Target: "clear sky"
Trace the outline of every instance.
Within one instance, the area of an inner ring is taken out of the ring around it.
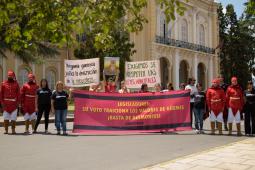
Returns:
[[[238,17],[240,17],[242,13],[244,10],[244,6],[243,4],[248,1],[246,0],[216,0],[214,1],[222,3],[225,8],[227,6],[225,5],[232,4],[233,4],[235,9],[235,13],[236,12]]]

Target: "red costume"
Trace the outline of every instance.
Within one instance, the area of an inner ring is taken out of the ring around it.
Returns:
[[[244,104],[244,101],[242,89],[239,85],[231,85],[227,88],[226,97],[226,104],[227,108],[231,108],[234,116],[235,116],[239,109],[240,113],[242,109]],[[235,77],[233,77],[232,80],[236,80],[237,82],[237,78]]]
[[[218,86],[219,87],[212,87],[208,89],[206,95],[206,99],[208,107],[209,110],[213,111],[216,117],[220,114],[219,113],[223,111],[225,106],[225,94],[223,89]],[[219,84],[219,80],[217,79],[212,81],[214,82],[213,83]]]
[[[36,93],[38,88],[39,88],[35,81],[35,76],[31,73],[28,75],[29,79],[33,79],[33,82],[31,82],[25,83],[21,89],[21,105],[24,113],[27,113],[31,115],[31,114],[35,112],[35,107],[36,109],[35,103]]]
[[[8,77],[12,77],[13,79],[12,81],[6,80],[8,81],[4,81],[1,85],[1,93],[0,91],[1,104],[3,104],[4,108],[2,109],[10,114],[17,109],[17,108],[19,104],[20,89],[18,84],[16,80],[15,73],[12,71],[8,71]]]

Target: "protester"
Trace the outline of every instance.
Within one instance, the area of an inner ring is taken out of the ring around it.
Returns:
[[[198,90],[198,92],[195,92],[194,95],[194,107],[195,123],[196,132],[197,134],[201,133],[199,134],[204,134],[203,127],[203,119],[205,111],[206,102],[204,101],[206,100],[205,97],[205,92],[202,91],[202,86],[199,82],[196,86]]]
[[[33,125],[32,126],[32,130],[34,131],[35,130],[35,126],[37,115],[36,116],[37,108],[36,93],[38,89],[38,86],[35,81],[35,76],[31,73],[29,73],[28,76],[28,82],[23,85],[21,89],[21,108],[23,115],[24,113],[25,127],[25,133],[27,134],[31,133],[29,131],[29,124]]]
[[[215,133],[215,123],[217,123],[220,136],[221,134],[222,136],[222,129],[223,117],[223,113],[225,105],[225,100],[226,102],[224,90],[221,88],[220,87],[220,80],[218,79],[214,79],[212,82],[212,87],[207,90],[206,97],[207,104],[209,111],[209,117],[211,124],[211,134],[214,135]]]
[[[241,130],[241,123],[240,125],[241,119],[241,112],[244,104],[243,93],[241,88],[238,83],[238,81],[236,77],[232,77],[231,80],[231,84],[228,88],[226,94],[226,104],[228,108],[228,119],[229,131],[229,135],[233,134],[232,133],[232,125],[235,120],[236,124],[237,130],[237,135],[240,136],[242,135]]]
[[[255,68],[253,68],[252,73],[251,77],[252,76],[253,89],[254,87],[255,89]]]
[[[160,83],[156,83],[154,87],[154,91],[157,92],[161,92],[161,87]]]
[[[254,90],[252,81],[248,81],[247,86],[247,88],[244,93],[245,99],[244,111],[245,115],[245,135],[247,135],[251,136],[255,134],[255,88]]]
[[[148,87],[149,86],[145,83],[144,82],[141,86],[141,88],[139,92],[141,93],[145,93],[149,92]]]
[[[185,88],[185,90],[189,90],[190,92],[190,111],[191,127],[192,127],[193,120],[193,116],[194,100],[194,93],[198,92],[197,91],[197,89],[195,85],[196,80],[193,78],[189,78],[188,83],[188,84]]]
[[[57,129],[57,135],[60,135],[61,126],[62,127],[63,133],[63,135],[67,135],[66,129],[66,125],[67,107],[67,101],[69,97],[69,96],[66,91],[63,90],[63,82],[59,81],[58,81],[56,85],[56,89],[53,93],[51,98],[52,110],[54,114],[55,112],[55,125]]]
[[[43,114],[44,114],[45,122],[45,133],[49,133],[48,132],[49,114],[51,109],[51,97],[52,93],[48,86],[48,81],[46,79],[42,79],[40,83],[40,89],[37,90],[36,101],[37,99],[37,108],[38,112],[37,119],[35,126],[34,133],[38,132],[37,131],[37,129]]]
[[[101,90],[101,83],[100,83],[96,85],[91,85],[89,91],[98,92]]]
[[[116,92],[118,79],[119,75],[119,71],[117,71],[116,74],[117,75],[111,76],[106,79],[106,76],[104,72],[103,71],[104,82],[103,80],[105,88],[105,92],[112,93]]]
[[[0,97],[3,110],[4,127],[5,131],[4,134],[8,134],[8,129],[10,121],[11,121],[12,134],[16,134],[15,128],[16,126],[17,115],[19,103],[20,91],[19,84],[17,83],[15,73],[12,71],[8,71],[8,80],[4,81],[1,85]]]
[[[180,90],[185,90],[185,85],[186,87],[185,83],[181,83],[179,87]]]
[[[168,91],[173,91],[174,89],[174,88],[172,83],[168,83],[168,87],[167,85],[168,89]]]
[[[225,130],[228,131],[227,123],[228,117],[228,110],[225,104],[224,112],[223,113],[224,127]],[[220,87],[224,90],[225,94],[229,85],[224,82],[224,78],[221,76],[218,77],[220,81]]]
[[[121,93],[130,93],[130,90],[126,87],[125,82],[126,81],[121,81],[121,87],[118,92]]]

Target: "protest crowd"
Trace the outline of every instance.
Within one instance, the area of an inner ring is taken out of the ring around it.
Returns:
[[[246,89],[244,90],[239,86],[237,77],[232,77],[230,85],[225,84],[223,78],[219,77],[212,80],[212,86],[203,92],[202,84],[196,82],[195,78],[189,78],[187,84],[183,83],[180,84],[179,89],[174,89],[172,83],[168,83],[166,89],[162,89],[160,82],[155,84],[154,89],[150,89],[146,83],[141,84],[140,90],[132,92],[133,93],[163,93],[176,90],[188,90],[190,93],[190,108],[191,128],[193,122],[192,117],[195,116],[195,130],[197,134],[204,134],[203,127],[203,123],[206,118],[210,119],[211,133],[212,135],[216,134],[216,129],[221,136],[223,128],[228,131],[228,135],[232,135],[232,127],[234,122],[237,129],[237,135],[241,137],[241,121],[244,117],[245,127],[245,135],[251,136],[255,134],[255,90],[252,81],[248,81]],[[57,134],[60,135],[62,128],[63,135],[67,135],[66,124],[66,120],[69,96],[66,90],[64,90],[64,85],[62,81],[57,81],[55,89],[49,89],[47,80],[43,78],[40,82],[38,87],[35,77],[32,73],[28,73],[28,82],[20,87],[16,79],[15,73],[12,71],[8,71],[8,79],[1,84],[0,95],[1,107],[3,112],[4,126],[4,134],[9,134],[9,124],[11,127],[11,133],[15,134],[16,121],[18,112],[19,112],[24,116],[25,124],[25,134],[37,133],[38,126],[43,114],[45,118],[45,133],[48,133],[49,114],[51,112],[55,114],[55,125],[57,130]],[[118,73],[114,77],[106,78],[105,72],[103,81],[96,85],[91,85],[89,91],[95,92],[116,93],[122,94],[131,92],[131,90],[127,88],[125,81],[121,81],[118,89]],[[30,131],[30,124],[32,127],[32,131]]]

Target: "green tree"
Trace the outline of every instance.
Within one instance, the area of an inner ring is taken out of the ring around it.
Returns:
[[[144,24],[148,21],[143,15],[142,10],[147,7],[148,0],[73,0],[14,0],[2,0],[0,3],[0,52],[5,57],[5,51],[11,51],[26,62],[36,61],[40,58],[56,53],[55,47],[61,47],[64,45],[71,48],[75,43],[74,32],[79,33],[84,31],[84,25],[91,26],[97,25],[101,28],[94,38],[94,45],[97,50],[107,51],[114,45],[115,41],[111,34],[112,25],[115,25],[116,21],[125,18],[124,27],[124,32],[134,32],[142,30]],[[182,14],[185,9],[181,4],[179,0],[156,0],[157,2],[165,12],[167,21],[175,18],[175,13]]]
[[[233,5],[228,5],[226,8],[226,15],[222,11],[222,6],[219,7],[218,13],[220,24],[220,38],[222,43],[220,55],[221,70],[222,74],[227,82],[230,83],[231,76],[237,76],[240,80],[241,85],[244,87],[246,83],[250,78],[250,70],[252,66],[254,59],[254,39],[252,31],[254,31],[250,27],[250,20],[244,17],[244,16],[238,20],[234,9]]]

